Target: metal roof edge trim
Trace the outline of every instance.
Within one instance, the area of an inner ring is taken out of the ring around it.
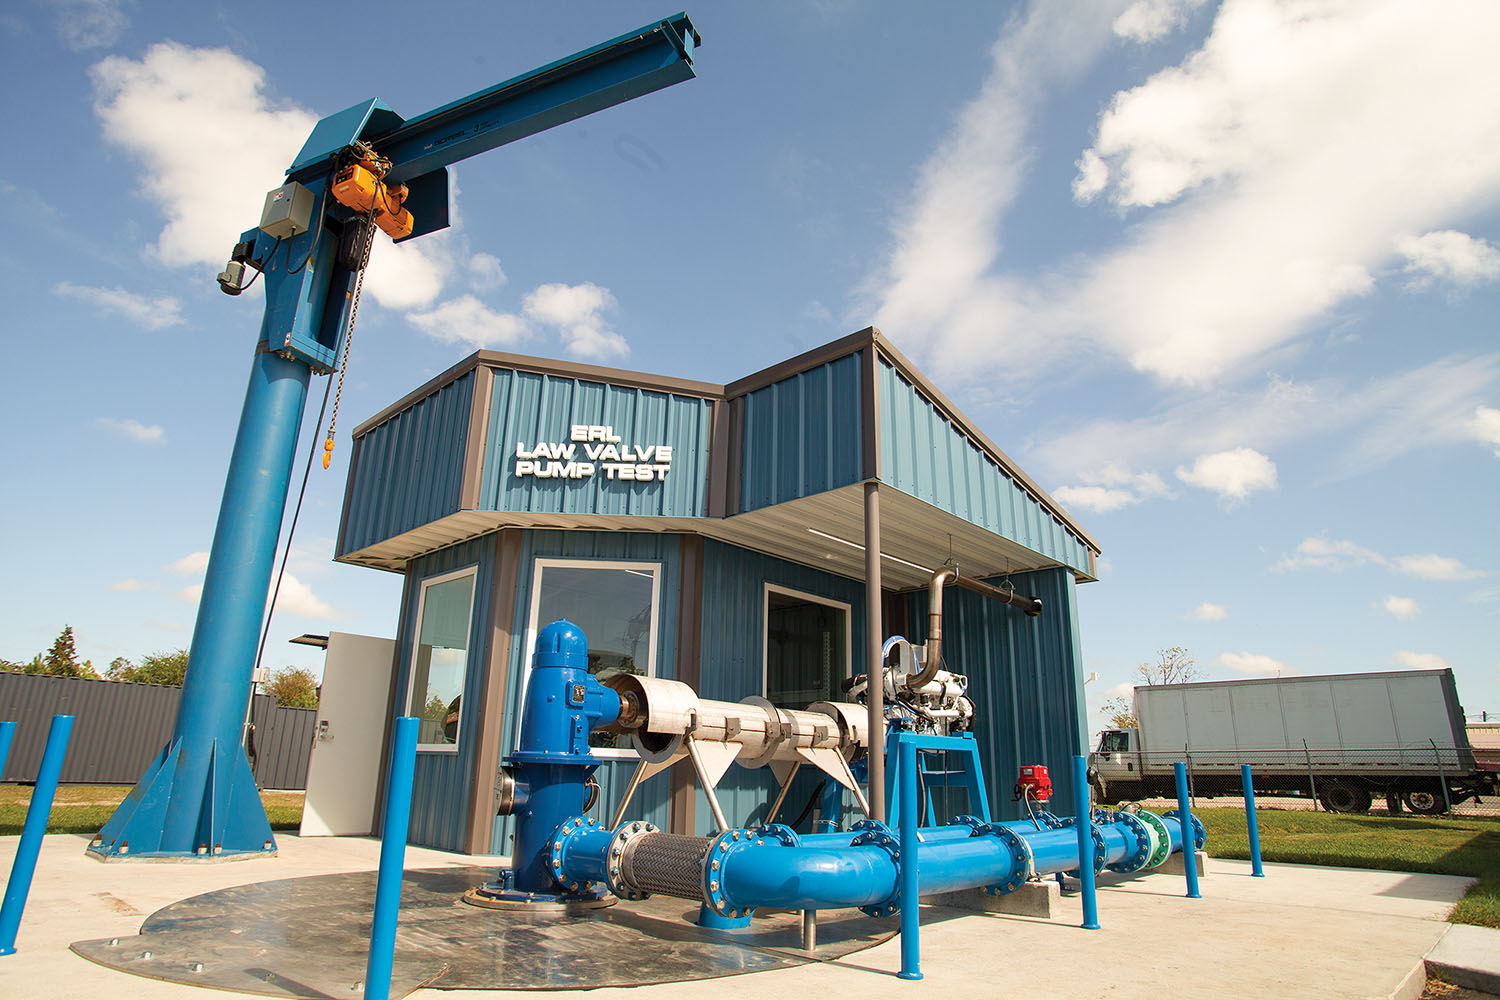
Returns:
[[[741,396],[842,357],[852,354],[874,343],[880,337],[877,329],[870,326],[763,369],[726,385],[723,390],[726,398]]]
[[[903,354],[879,330],[872,327],[868,332],[877,351],[888,360],[898,372],[937,407],[939,411],[993,459],[1005,473],[1019,483],[1047,510],[1097,554],[1103,553],[1100,545],[1087,531],[985,434]]]

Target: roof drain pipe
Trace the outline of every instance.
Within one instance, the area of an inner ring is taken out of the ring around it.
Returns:
[[[907,687],[914,690],[931,681],[941,666],[943,606],[943,589],[947,584],[952,583],[1020,610],[1029,617],[1035,617],[1042,612],[1042,603],[1039,598],[1020,595],[1012,589],[1002,589],[976,579],[961,576],[956,567],[946,566],[934,571],[929,584],[929,606],[925,661],[922,670],[908,682]]]

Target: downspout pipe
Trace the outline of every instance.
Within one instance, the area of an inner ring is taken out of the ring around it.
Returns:
[[[1042,612],[1042,603],[1039,598],[1020,595],[1014,591],[1002,589],[975,579],[962,576],[955,567],[947,566],[935,570],[929,582],[929,605],[925,663],[921,672],[907,684],[910,689],[919,688],[932,680],[941,665],[943,610],[943,588],[951,583],[1020,610],[1029,617],[1035,617]]]

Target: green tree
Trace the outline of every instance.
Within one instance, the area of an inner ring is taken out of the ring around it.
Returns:
[[[1116,728],[1138,728],[1138,721],[1133,711],[1133,704],[1123,696],[1118,696],[1107,700],[1101,708],[1111,727]]]
[[[1196,659],[1190,655],[1184,647],[1172,647],[1158,650],[1156,663],[1140,663],[1137,668],[1137,674],[1146,685],[1158,685],[1184,683],[1194,680],[1201,676],[1201,672],[1196,665]]]
[[[112,660],[106,675],[107,679],[130,683],[137,683],[181,687],[184,681],[189,655],[187,648],[168,651],[160,651],[143,657],[140,666],[123,657]]]
[[[318,708],[317,682],[311,671],[305,668],[287,666],[274,671],[265,687],[266,693],[271,694],[283,707],[314,709]]]
[[[93,668],[91,661],[78,659],[72,626],[66,625],[46,654],[39,653],[28,662],[23,663],[0,660],[0,668],[6,671],[55,676],[97,679],[99,675]]]

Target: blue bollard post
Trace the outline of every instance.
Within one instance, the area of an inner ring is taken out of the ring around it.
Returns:
[[[1178,802],[1178,816],[1182,832],[1182,850],[1188,891],[1187,898],[1200,898],[1196,857],[1196,847],[1191,814],[1185,762],[1178,761],[1174,764]]]
[[[919,980],[924,977],[920,970],[919,915],[918,828],[917,797],[920,793],[916,761],[916,746],[903,740],[899,744],[900,792],[899,798],[900,900],[901,967],[897,977],[908,980]]]
[[[1073,776],[1079,863],[1078,869],[1083,903],[1083,929],[1099,929],[1097,906],[1094,863],[1095,847],[1093,836],[1092,812],[1090,807],[1086,757],[1076,754],[1073,759]]]
[[[419,720],[415,717],[396,717],[387,788],[376,898],[365,980],[365,997],[369,1000],[389,1000],[394,949],[408,831],[417,733]]]
[[[55,794],[74,719],[72,715],[55,715],[52,720],[42,760],[32,794],[20,841],[0,909],[0,956],[14,954],[17,932],[28,895]]]
[[[17,723],[13,721],[0,722],[0,778],[3,778],[4,769]]]
[[[1245,763],[1241,768],[1246,811],[1247,831],[1251,856],[1253,877],[1264,877],[1260,848],[1251,766]]]

